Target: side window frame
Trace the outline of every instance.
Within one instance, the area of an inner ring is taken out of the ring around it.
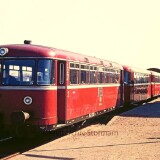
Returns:
[[[92,84],[96,84],[97,82],[97,67],[95,66],[90,66],[90,70],[89,77],[90,75],[89,83]]]
[[[55,82],[53,80],[54,76],[53,72],[54,66],[53,68],[54,61],[51,59],[38,59],[37,62],[37,70],[36,77],[37,75],[36,80],[36,84],[39,85],[51,85]],[[41,66],[42,64],[42,68],[38,68]],[[42,76],[39,76],[40,75]]]
[[[89,65],[83,64],[79,67],[81,68],[80,75],[80,83],[83,84],[88,84],[89,82]]]
[[[80,65],[79,64],[74,62],[70,62],[70,66],[69,70],[70,72],[70,79],[69,77],[70,81],[70,85],[74,85],[79,84],[80,78],[80,67],[79,69]]]
[[[104,83],[104,67],[98,67],[98,71],[97,75],[98,83],[100,84]]]

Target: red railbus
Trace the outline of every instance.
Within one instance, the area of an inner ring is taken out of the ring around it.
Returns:
[[[0,127],[7,130],[15,131],[16,134],[22,134],[29,130],[38,129],[45,131],[55,130],[63,126],[69,125],[110,111],[123,106],[123,72],[123,68],[120,64],[113,62],[93,57],[83,55],[75,53],[54,48],[28,44],[21,44],[17,45],[1,45],[0,48],[0,105]]]
[[[124,103],[127,104],[132,104],[137,103],[148,100],[149,99],[152,97],[152,88],[153,86],[151,84],[151,72],[147,70],[133,67],[125,66],[123,66],[124,70]]]
[[[152,72],[151,76],[152,86],[152,97],[156,97],[160,95],[160,73],[152,71],[151,74]]]
[[[8,131],[19,136],[26,136],[27,133],[31,135],[37,131],[52,131],[78,122],[82,122],[87,119],[112,111],[126,105],[146,101],[149,99],[160,95],[160,74],[153,71],[150,71],[133,67],[123,66],[115,62],[80,54],[44,46],[33,45],[25,41],[25,44],[14,45],[0,45],[0,132],[3,130]]]

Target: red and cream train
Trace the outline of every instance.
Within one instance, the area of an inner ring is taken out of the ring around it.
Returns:
[[[17,134],[23,129],[24,131],[31,129],[32,134],[33,128],[48,131],[54,130],[67,125],[82,121],[132,103],[141,102],[160,95],[160,74],[152,71],[144,70],[131,67],[123,66],[117,63],[97,58],[70,52],[54,48],[28,44],[28,40],[27,43],[16,45],[1,45],[0,48],[0,130],[15,130]]]

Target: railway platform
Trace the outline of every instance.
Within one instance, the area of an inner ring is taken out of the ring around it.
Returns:
[[[95,160],[132,160],[158,160],[160,156],[160,98],[156,99],[142,105],[112,118],[109,122],[99,123],[89,126],[78,131],[50,142],[38,147],[23,153],[15,157],[10,158],[10,160],[37,160],[35,159],[44,160],[48,160],[52,159],[57,160],[80,160],[84,159]]]

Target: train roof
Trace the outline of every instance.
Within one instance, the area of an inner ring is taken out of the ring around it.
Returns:
[[[160,73],[160,68],[148,68],[147,70],[153,71],[159,73]]]
[[[130,66],[123,65],[123,69],[128,71],[131,72],[132,71]]]
[[[147,74],[151,74],[151,70],[150,72],[149,70],[140,68],[128,66],[123,65],[124,70],[126,70],[130,72],[135,72]]]
[[[51,47],[37,45],[27,44],[11,44],[9,45],[0,45],[0,48],[7,48],[9,51],[5,57],[42,57],[60,59],[64,60],[73,61],[79,63],[88,63],[93,65],[97,65],[109,67],[118,68],[122,70],[123,69],[122,65],[118,64],[118,63],[94,57],[85,55],[64,50]]]

